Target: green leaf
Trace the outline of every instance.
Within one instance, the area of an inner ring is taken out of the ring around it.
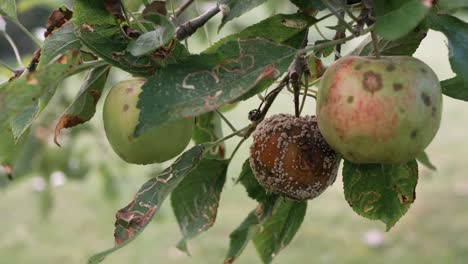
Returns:
[[[457,76],[450,79],[445,80],[441,82],[441,86],[443,94],[452,98],[465,101],[468,101],[468,83],[465,82],[461,77]]]
[[[413,30],[405,36],[396,40],[391,41],[380,38],[378,40],[378,45],[381,55],[386,56],[410,56],[414,54],[422,41],[427,35],[428,28],[424,26],[420,26]],[[352,52],[354,55],[367,56],[374,56],[375,54],[374,46],[371,37],[369,36],[361,43],[359,47]]]
[[[385,223],[387,227],[387,232],[405,214],[415,199],[415,190],[418,179],[418,164],[414,160],[406,164],[400,165],[366,164],[355,164],[345,161],[343,171],[343,178],[345,198],[354,211],[360,215],[373,220],[380,220]]]
[[[220,40],[212,46],[207,49],[204,53],[216,53],[220,47],[228,42],[240,39],[257,38],[264,38],[279,43],[283,43],[299,34],[312,25],[318,22],[316,18],[300,13],[295,14],[278,14],[268,18],[258,23],[248,27],[242,31],[236,34],[230,35]],[[299,48],[298,46],[294,46],[292,47]]]
[[[374,1],[377,22],[375,24],[374,31],[383,38],[389,40],[395,40],[406,35],[420,23],[431,9],[426,7],[421,0],[387,0],[385,1]]]
[[[48,65],[37,71],[28,73],[21,77],[13,80],[4,86],[0,87],[0,113],[7,113],[0,115],[0,134],[15,132],[15,139],[16,141],[32,122],[31,115],[35,117],[37,113],[31,114],[31,109],[38,104],[38,99],[48,93],[53,93],[60,82],[68,76],[89,69],[92,65],[82,65],[81,53],[73,50],[62,56],[53,63]],[[9,124],[14,124],[15,130],[10,130]]]
[[[154,51],[168,43],[173,37],[174,32],[174,28],[165,28],[159,26],[154,30],[143,34],[135,41],[130,43],[127,49],[132,55],[136,57],[149,54]]]
[[[322,2],[321,0],[290,0],[293,4],[302,9],[313,9],[322,10],[326,8],[326,7]]]
[[[262,4],[268,0],[251,0],[247,1],[243,0],[221,0],[220,3],[221,5],[225,5],[223,12],[223,16],[222,21],[218,29],[219,30],[228,22],[239,16]]]
[[[463,79],[466,84],[468,84],[468,23],[465,22],[453,16],[447,15],[430,15],[430,25],[431,29],[444,33],[448,40],[449,44],[449,58],[452,69],[459,77]]]
[[[18,21],[16,9],[16,1],[14,0],[2,0],[0,3],[0,16],[2,16],[11,21]]]
[[[110,66],[105,65],[94,69],[90,71],[84,83],[83,83],[77,96],[73,103],[68,107],[62,115],[55,128],[55,135],[54,140],[58,145],[58,141],[57,139],[62,129],[69,128],[82,124],[90,120],[94,115],[96,111],[96,106],[104,88],[110,71]]]
[[[240,256],[247,245],[254,235],[260,231],[261,226],[260,224],[270,217],[277,201],[277,197],[272,197],[265,202],[258,205],[257,208],[250,212],[246,219],[242,222],[240,226],[233,231],[230,235],[230,241],[229,250],[225,259],[224,263],[232,263]]]
[[[235,100],[256,86],[256,84],[265,79],[276,79],[279,72],[285,71],[297,52],[295,49],[259,38],[253,39],[232,41],[221,46],[216,54],[192,55],[182,62],[169,65],[161,70],[154,76],[148,79],[142,87],[143,91],[140,95],[140,99],[137,106],[141,110],[138,124],[134,133],[138,136],[150,129],[158,127],[167,122],[179,119],[198,115],[212,111],[224,104]]]
[[[74,30],[72,23],[67,23],[57,30],[51,35],[45,39],[41,52],[40,63],[39,61],[38,69],[48,64],[60,55],[71,49],[78,49],[81,47],[80,42],[76,36]]]
[[[105,7],[105,1],[87,0],[73,0],[73,11],[74,13],[73,18],[73,22],[76,27],[81,26],[84,24],[90,25],[105,24],[118,25],[114,17]]]
[[[223,135],[222,128],[222,124],[219,115],[214,112],[208,112],[208,113],[201,115],[197,117],[192,139],[194,140],[195,144],[199,144],[211,142],[215,142],[216,140],[221,139]],[[224,142],[215,147],[211,148],[204,156],[208,158],[219,159],[219,158],[224,159],[226,150]]]
[[[178,248],[188,253],[186,242],[193,238],[205,231],[214,225],[216,219],[218,207],[222,190],[226,180],[226,174],[229,163],[230,162],[226,160],[205,159],[201,160],[197,168],[187,175],[171,194],[171,203],[183,237],[178,244]]]
[[[265,263],[271,263],[272,259],[291,242],[302,223],[306,212],[307,204],[306,202],[295,202],[287,200],[280,200],[276,205],[271,216],[263,223],[259,231],[253,237],[254,244],[264,264]]]
[[[468,2],[465,0],[438,0],[437,3],[440,8],[446,10],[452,10],[465,7],[468,7]]]
[[[115,238],[115,246],[107,250],[92,256],[87,262],[92,264],[101,262],[106,256],[125,246],[135,239],[146,227],[165,199],[181,182],[181,181],[195,169],[202,159],[205,149],[205,145],[198,145],[182,154],[172,165],[157,176],[146,182],[140,189],[131,203],[117,212],[116,217],[114,236]]]
[[[245,188],[247,192],[249,197],[260,202],[264,202],[272,195],[269,195],[263,187],[257,181],[251,168],[249,159],[247,159],[244,163],[238,180]]]
[[[434,170],[438,170],[437,169],[430,160],[429,157],[426,152],[423,152],[416,158],[418,162],[422,164],[426,167],[430,169],[436,171]]]

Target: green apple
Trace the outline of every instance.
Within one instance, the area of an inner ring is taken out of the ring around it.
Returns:
[[[339,60],[329,67],[324,74],[321,83],[317,96],[317,104],[316,108],[319,129],[328,144],[346,159],[355,163],[374,163],[397,164],[404,163],[414,158],[424,151],[436,135],[440,125],[442,108],[442,95],[439,80],[430,67],[416,58],[400,56],[396,57],[361,57],[349,56]]]
[[[149,130],[139,137],[135,137],[134,133],[136,125],[138,124],[140,111],[137,107],[138,98],[142,90],[141,87],[145,81],[144,79],[131,79],[119,83],[112,87],[105,101],[103,113],[104,126],[108,140],[115,152],[124,160],[129,163],[140,164],[160,163],[168,160],[180,154],[186,147],[190,141],[192,134],[194,122],[193,118],[189,118],[173,121],[156,128]]]

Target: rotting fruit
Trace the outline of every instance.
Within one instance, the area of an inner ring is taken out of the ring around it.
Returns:
[[[335,181],[340,160],[339,156],[331,149],[323,139],[318,129],[315,116],[297,117],[287,114],[278,114],[266,119],[259,124],[253,134],[253,144],[250,150],[250,164],[257,180],[268,191],[281,194],[295,200],[300,201],[316,197]]]
[[[138,123],[140,110],[137,107],[138,97],[142,90],[141,87],[145,81],[144,79],[133,79],[123,81],[112,87],[105,101],[103,113],[104,126],[108,140],[115,152],[124,160],[129,163],[140,164],[146,164],[164,162],[180,154],[186,147],[191,139],[194,122],[192,118],[183,119],[168,123],[156,128],[150,130],[138,137],[134,136],[135,127]]]
[[[327,69],[322,79],[317,98],[317,106],[318,126],[327,143],[344,158],[355,163],[371,163],[400,164],[415,158],[428,146],[436,134],[440,125],[442,106],[442,95],[438,78],[428,65],[417,59],[410,57],[383,57],[379,58],[350,56],[339,60]]]

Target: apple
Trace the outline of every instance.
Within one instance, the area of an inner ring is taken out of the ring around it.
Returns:
[[[258,182],[268,191],[280,194],[295,200],[301,201],[317,197],[335,181],[340,160],[339,155],[328,146],[318,130],[316,117],[297,117],[287,114],[278,114],[264,120],[259,124],[253,134],[253,143],[250,150],[250,165]]]
[[[323,76],[317,95],[316,111],[318,118],[318,126],[327,143],[344,158],[355,163],[368,163],[401,164],[415,158],[428,146],[435,136],[440,126],[442,107],[442,95],[439,80],[430,67],[416,58],[400,56],[379,58],[348,56],[337,61],[327,69]]]
[[[150,130],[136,138],[134,134],[135,128],[139,121],[139,117],[140,111],[137,107],[138,98],[142,90],[141,87],[145,81],[144,79],[133,79],[123,81],[112,87],[104,103],[103,116],[104,126],[107,138],[114,151],[124,160],[129,163],[140,164],[147,164],[164,162],[180,154],[186,147],[190,141],[192,134],[194,123],[193,118],[180,119]]]

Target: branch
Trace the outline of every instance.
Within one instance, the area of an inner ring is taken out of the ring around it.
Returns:
[[[184,40],[189,37],[196,32],[197,29],[201,27],[206,23],[213,17],[221,11],[218,5],[215,6],[203,14],[183,24],[178,27],[175,34],[175,38],[180,41]]]

